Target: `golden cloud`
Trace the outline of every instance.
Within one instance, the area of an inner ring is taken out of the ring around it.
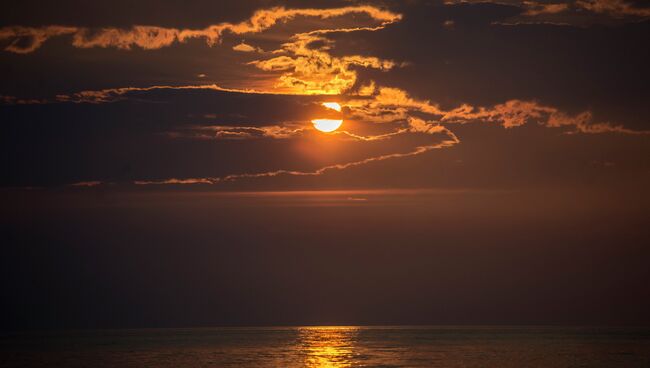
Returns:
[[[79,29],[75,27],[56,26],[55,25],[38,28],[17,26],[11,27],[0,28],[0,40],[10,40],[10,44],[4,49],[7,51],[20,54],[24,54],[32,52],[40,47],[45,41],[51,37],[76,33]]]
[[[262,50],[245,43],[242,40],[242,42],[236,45],[232,48],[234,51],[247,52],[261,52]]]
[[[169,46],[177,42],[184,42],[190,39],[197,38],[203,38],[210,47],[218,44],[224,32],[235,34],[259,33],[273,26],[280,21],[289,21],[299,16],[312,17],[324,19],[343,16],[349,14],[365,14],[384,25],[395,22],[401,19],[401,15],[372,6],[350,6],[341,8],[321,9],[289,9],[278,7],[256,11],[249,19],[239,23],[230,23],[226,22],[209,26],[203,29],[183,29],[141,25],[137,25],[129,29],[109,28],[104,28],[96,30],[80,27],[49,26],[39,28],[27,27],[10,27],[0,28],[0,40],[9,39],[11,43],[4,50],[16,53],[30,53],[37,49],[49,38],[69,34],[73,35],[73,46],[80,48],[111,47],[126,50],[136,46],[146,50],[157,49]]]
[[[374,57],[355,55],[336,57],[329,53],[329,41],[321,36],[317,36],[312,33],[303,33],[293,36],[293,41],[283,44],[281,49],[273,51],[274,54],[286,54],[268,59],[251,61],[249,64],[265,71],[279,71],[283,72],[273,87],[274,90],[305,94],[317,94],[321,95],[340,94],[353,87],[357,79],[357,73],[352,67],[372,68],[386,71],[391,69],[397,65],[394,61],[381,59]],[[322,41],[325,46],[315,49],[309,46],[317,41]]]

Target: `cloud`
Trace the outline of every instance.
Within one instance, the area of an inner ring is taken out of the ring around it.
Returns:
[[[551,3],[549,4],[545,3],[541,3],[534,1],[524,1],[523,3],[526,7],[525,15],[529,16],[533,16],[543,14],[556,14],[565,11],[569,9],[569,4],[563,3]]]
[[[464,123],[478,121],[496,122],[506,128],[518,127],[533,122],[549,128],[569,128],[567,134],[580,133],[594,134],[603,133],[617,133],[639,135],[650,134],[650,131],[638,131],[625,128],[620,125],[615,125],[605,122],[593,122],[592,114],[588,111],[572,116],[560,111],[554,107],[542,105],[534,101],[511,100],[489,108],[481,107],[477,108],[469,105],[464,105],[458,108],[444,113],[441,119],[442,122]]]
[[[75,33],[78,32],[78,28],[53,25],[39,28],[17,26],[0,28],[0,40],[10,40],[9,45],[5,47],[5,50],[11,52],[21,54],[30,53],[37,49],[47,40],[52,37]]]
[[[19,50],[15,39],[10,45],[9,51],[27,53],[34,51],[48,38],[65,33],[72,33],[72,45],[79,48],[110,47],[126,50],[136,47],[146,50],[157,49],[194,38],[204,38],[209,45],[216,45],[225,31],[235,34],[242,34],[262,32],[281,21],[286,22],[299,16],[326,19],[352,14],[364,14],[379,24],[372,27],[337,27],[313,30],[308,32],[296,34],[279,49],[270,52],[273,57],[251,61],[247,64],[269,73],[269,80],[259,79],[264,85],[261,92],[292,94],[340,94],[352,88],[357,80],[357,68],[368,68],[386,71],[402,64],[372,56],[355,55],[333,56],[329,51],[333,43],[326,35],[337,32],[376,31],[401,19],[402,15],[371,6],[351,6],[347,7],[324,9],[288,9],[280,7],[256,11],[248,20],[238,23],[222,23],[199,30],[168,28],[152,26],[135,26],[129,29],[106,28],[95,30],[84,28],[13,28],[0,30],[0,35],[5,38],[19,37],[34,34],[38,40]],[[105,90],[101,91],[86,91],[71,95],[61,95],[56,98],[60,101],[101,102],[130,91]],[[264,52],[259,48],[242,42],[233,47],[233,51],[246,52]]]
[[[636,7],[624,0],[578,0],[575,5],[585,9],[594,12],[594,13],[605,14],[615,17],[633,16],[640,17],[650,17],[650,8],[642,8]]]
[[[495,122],[506,128],[518,127],[534,120],[538,121],[545,118],[545,116],[557,112],[554,108],[543,106],[531,101],[511,100],[501,104],[496,105],[490,108],[486,108],[482,107],[478,108],[465,104],[457,108],[443,113],[441,120],[447,122],[451,122],[464,123],[479,120],[490,122]]]
[[[343,135],[351,138],[355,140],[364,141],[378,141],[387,139],[409,132],[417,132],[407,128],[400,128],[388,133],[376,135],[361,135],[357,134],[344,130],[338,130],[329,134],[338,135]],[[430,133],[424,131],[421,133]]]
[[[414,117],[410,117],[408,120],[409,129],[411,132],[433,134],[443,132],[447,129],[438,123],[427,121]]]
[[[442,23],[442,24],[444,28],[449,29],[454,29],[455,25],[455,21],[451,20],[447,20]]]
[[[494,22],[495,25],[519,25],[534,24],[587,26],[592,24],[626,22],[650,17],[650,8],[636,6],[628,0],[595,0],[557,1],[551,2],[531,0],[445,0],[446,5],[485,3],[514,6],[523,10],[520,14],[507,20]]]
[[[363,85],[358,88],[357,95],[362,96],[370,96],[375,93],[376,86],[374,81],[370,81],[370,83],[366,85]]]
[[[443,126],[439,132],[436,128],[435,134],[439,133],[447,135],[445,139],[438,143],[416,147],[410,151],[399,153],[394,153],[376,156],[356,161],[349,162],[330,165],[325,166],[312,171],[303,171],[283,169],[254,173],[233,174],[220,177],[180,179],[166,179],[155,181],[135,181],[134,184],[141,185],[183,184],[213,184],[244,179],[252,179],[274,177],[283,175],[298,176],[320,176],[330,171],[343,170],[355,167],[366,165],[370,163],[419,155],[434,150],[453,146],[461,141],[450,131]]]
[[[621,133],[626,134],[650,134],[650,131],[635,131],[605,122],[593,122],[591,112],[585,112],[575,115],[569,115],[553,107],[544,105],[534,101],[511,100],[489,107],[478,107],[467,104],[448,110],[443,109],[427,100],[420,100],[409,95],[406,91],[392,87],[376,87],[370,96],[349,95],[347,101],[340,100],[350,117],[359,121],[378,124],[390,124],[394,127],[390,132],[377,135],[364,135],[342,130],[330,134],[345,137],[360,141],[388,140],[400,135],[443,136],[426,145],[418,145],[404,152],[390,153],[370,157],[359,160],[328,165],[312,170],[294,170],[282,168],[268,171],[225,175],[218,177],[192,178],[173,178],[157,180],[140,180],[133,182],[138,185],[191,184],[211,184],[239,180],[274,177],[283,175],[296,176],[318,176],[334,170],[344,170],[365,165],[371,163],[420,155],[433,150],[449,147],[461,143],[459,138],[450,130],[454,124],[483,123],[492,123],[510,129],[533,123],[550,128],[564,129],[564,133],[571,134]],[[167,133],[173,138],[210,139],[218,140],[269,139],[287,139],[298,138],[308,129],[303,122],[258,127],[246,126],[217,125],[192,127],[186,130]],[[162,88],[197,89],[222,89],[213,85],[206,86],[184,86],[178,87],[158,86],[146,88],[127,88],[81,93],[77,99],[101,102],[135,91],[147,91]],[[78,182],[78,186],[90,186]],[[429,116],[424,119],[421,115]]]
[[[583,133],[589,134],[610,133],[616,133],[636,135],[646,135],[650,134],[650,131],[645,131],[633,130],[626,128],[621,125],[616,125],[604,122],[598,123],[592,123],[592,114],[589,112],[584,112],[572,117],[565,114],[559,111],[555,110],[549,116],[545,124],[547,127],[554,128],[570,127],[574,130],[567,131],[568,134]]]
[[[280,7],[256,11],[248,20],[238,23],[223,23],[207,27],[201,30],[166,28],[154,26],[135,26],[129,29],[106,28],[95,30],[84,28],[22,28],[18,27],[1,29],[0,34],[4,39],[23,38],[33,35],[35,41],[21,47],[15,39],[6,50],[14,52],[29,53],[36,49],[50,37],[66,33],[72,34],[72,45],[79,48],[110,47],[126,50],[136,47],[146,50],[157,49],[194,38],[203,38],[211,46],[219,42],[223,33],[227,31],[233,34],[244,34],[261,32],[281,21],[286,22],[299,16],[326,19],[352,14],[364,14],[379,25],[371,27],[334,28],[318,29],[295,35],[279,49],[270,52],[276,56],[266,59],[252,60],[249,64],[261,70],[273,73],[280,71],[281,75],[274,81],[270,80],[264,90],[268,92],[294,94],[340,94],[354,86],[357,79],[356,68],[371,68],[386,71],[399,65],[391,60],[383,60],[373,56],[351,55],[340,57],[333,56],[328,51],[333,43],[324,36],[335,32],[376,31],[401,19],[402,15],[370,6],[351,6],[346,7],[325,9],[288,9]],[[259,48],[242,42],[232,48],[235,52],[264,52]],[[102,96],[96,97],[89,93],[82,93],[70,98],[84,101],[101,100]],[[322,47],[313,47],[320,42]]]
[[[51,102],[47,99],[27,98],[20,98],[13,96],[4,95],[0,95],[0,103],[6,105],[26,105],[43,104]]]
[[[77,187],[93,187],[98,186],[104,184],[104,182],[100,181],[81,181],[83,182],[79,182],[71,184],[70,186]]]
[[[92,29],[80,27],[49,26],[37,28],[29,27],[10,27],[0,28],[0,40],[10,40],[10,44],[4,50],[11,52],[24,54],[36,51],[48,38],[69,34],[73,35],[72,45],[79,48],[110,47],[127,50],[137,47],[147,50],[156,49],[169,46],[177,42],[185,42],[191,39],[203,39],[210,47],[218,44],[225,32],[238,35],[262,32],[280,22],[287,22],[299,16],[327,19],[352,14],[365,14],[382,25],[390,24],[401,19],[401,15],[372,6],[349,6],[340,8],[318,9],[307,8],[301,9],[289,9],[282,7],[276,7],[257,11],[248,19],[239,23],[230,23],[226,22],[208,26],[203,29],[183,29],[141,25],[134,26],[129,29],[111,28]]]
[[[0,102],[6,105],[37,104],[64,103],[85,103],[96,104],[113,102],[129,98],[129,95],[140,92],[148,92],[158,90],[209,90],[236,93],[255,94],[272,94],[295,95],[291,93],[276,93],[269,91],[260,91],[248,89],[225,88],[215,84],[202,84],[198,85],[182,85],[178,86],[164,85],[158,85],[146,87],[123,87],[98,90],[88,90],[67,94],[58,94],[54,98],[36,99],[24,99],[13,96],[0,95]]]
[[[359,87],[357,69],[362,68],[388,71],[405,64],[394,61],[366,55],[334,55],[330,52],[336,43],[326,35],[337,32],[376,31],[401,19],[401,15],[370,6],[358,6],[330,9],[295,9],[275,8],[257,11],[246,21],[239,23],[222,23],[199,30],[166,28],[151,26],[135,26],[128,30],[113,28],[94,30],[83,28],[53,26],[41,28],[12,27],[0,29],[0,38],[11,40],[7,50],[12,52],[29,53],[41,46],[50,37],[70,34],[73,46],[80,48],[111,47],[126,50],[136,47],[147,50],[160,48],[195,38],[202,38],[211,46],[217,44],[225,32],[239,35],[261,32],[280,22],[288,21],[298,16],[313,17],[324,19],[350,14],[365,14],[380,24],[373,27],[355,27],[320,29],[294,35],[278,49],[255,57],[248,65],[271,74],[274,84],[262,90],[225,88],[215,84],[170,86],[164,85],[87,90],[69,94],[60,94],[51,99],[41,100],[27,100],[1,95],[4,104],[35,103],[109,103],[157,90],[211,90],[236,93],[320,95],[337,94],[348,118],[362,123],[381,124],[392,129],[387,132],[371,135],[343,130],[332,132],[332,136],[363,142],[389,140],[402,135],[416,135],[432,139],[429,144],[413,146],[401,152],[381,154],[359,160],[333,164],[310,170],[301,171],[284,168],[269,171],[233,174],[218,177],[198,178],[170,178],[152,181],[139,179],[135,184],[215,184],[220,182],[287,175],[296,176],[317,176],[333,170],[343,170],[385,160],[404,158],[459,144],[460,140],[451,130],[454,124],[482,123],[497,124],[507,129],[519,127],[530,123],[558,129],[569,134],[621,133],[626,134],[649,134],[649,131],[635,131],[607,122],[594,122],[589,110],[573,116],[539,102],[514,99],[491,106],[476,106],[464,104],[452,109],[444,109],[434,102],[414,97],[401,88],[378,85],[373,81]],[[214,140],[284,139],[300,138],[310,127],[308,122],[264,126],[224,125],[196,126],[166,133],[171,138]],[[522,16],[533,17],[567,12],[573,8],[563,3],[541,3],[533,1],[524,1],[517,4],[523,8]],[[597,13],[615,11],[601,4],[602,0],[576,5]],[[263,51],[242,41],[232,49],[241,52]],[[95,181],[84,181],[72,185],[86,187],[102,184]],[[630,9],[618,6],[616,11],[630,13]]]
[[[134,184],[139,185],[153,185],[174,184],[215,184],[212,180],[208,178],[188,178],[184,179],[172,178],[158,181],[152,181],[140,180],[134,181]]]
[[[171,45],[178,39],[179,32],[178,30],[152,26],[134,26],[129,30],[125,30],[113,28],[108,28],[98,31],[94,31],[86,29],[81,29],[76,32],[73,37],[73,46],[80,48],[109,47],[114,47],[119,49],[128,50],[135,46],[148,50],[157,49]]]
[[[261,52],[264,51],[259,48],[255,47],[254,47],[245,43],[242,40],[242,42],[236,45],[231,48],[235,51],[246,52]]]
[[[273,72],[282,72],[273,88],[277,90],[305,94],[340,94],[353,87],[357,79],[357,73],[353,67],[360,67],[376,69],[387,71],[398,65],[393,60],[384,60],[369,56],[354,55],[335,57],[328,52],[331,42],[322,36],[317,36],[312,33],[301,33],[293,36],[293,41],[283,44],[281,49],[273,51],[274,54],[285,54],[267,59],[255,60],[248,63],[262,70]],[[310,46],[320,41],[324,44],[320,47],[315,49]]]
[[[183,138],[207,140],[238,140],[262,138],[285,139],[291,138],[300,135],[305,129],[298,127],[293,124],[288,125],[274,125],[257,127],[247,126],[227,126],[221,125],[199,126],[192,127],[183,131],[176,131],[168,133],[168,136],[175,138]]]
[[[367,90],[372,96],[349,95],[350,99],[341,105],[349,109],[350,118],[371,123],[392,123],[400,120],[405,121],[413,118],[412,112],[416,112],[428,115],[444,124],[463,124],[477,122],[486,122],[499,124],[505,128],[512,128],[534,123],[551,128],[571,128],[566,133],[585,133],[589,134],[606,133],[616,133],[638,135],[650,134],[648,130],[638,131],[607,122],[594,122],[590,111],[571,116],[554,107],[543,105],[535,101],[527,101],[514,99],[489,107],[480,107],[464,104],[449,110],[445,110],[427,100],[420,100],[410,97],[406,91],[391,87],[380,87]],[[0,101],[6,105],[57,103],[89,103],[93,104],[113,102],[128,98],[130,94],[160,90],[210,90],[235,93],[291,95],[293,93],[282,93],[224,88],[214,84],[205,85],[126,87],[85,91],[69,94],[61,94],[52,99],[21,99],[11,96],[0,96]],[[190,137],[202,139],[239,139],[263,137],[287,138],[300,132],[283,126],[257,127],[216,126],[202,127],[203,132],[190,134],[172,133],[173,137]],[[415,129],[412,125],[409,129],[381,135],[365,137],[348,132],[341,133],[360,140],[372,140],[385,139],[397,133]],[[213,131],[212,135],[203,134],[207,131]]]
[[[401,119],[407,119],[409,111],[418,111],[426,113],[430,115],[441,115],[442,113],[438,106],[432,104],[428,101],[422,101],[412,98],[403,90],[397,88],[387,87],[381,87],[371,98],[355,99],[347,101],[344,105],[351,109],[353,117],[364,121],[381,122],[391,122]]]
[[[334,164],[325,166],[309,171],[282,169],[253,173],[232,174],[219,177],[180,179],[176,178],[148,181],[135,181],[137,185],[191,184],[216,184],[222,182],[249,179],[272,177],[283,175],[296,176],[318,176],[334,170],[342,170],[365,165],[370,163],[419,155],[423,154],[432,150],[449,147],[461,142],[455,134],[437,121],[427,120],[408,115],[403,121],[398,121],[392,132],[378,135],[362,135],[346,131],[334,131],[331,135],[338,135],[351,138],[359,141],[372,141],[388,139],[405,134],[414,134],[430,136],[437,136],[442,135],[442,139],[437,139],[429,145],[419,145],[408,151],[378,155],[355,161]],[[252,139],[263,138],[284,139],[297,137],[306,130],[298,125],[285,124],[261,127],[239,126],[220,126],[192,127],[189,132],[171,133],[176,137],[190,137],[202,139]],[[374,107],[381,105],[401,105],[409,111],[420,111],[439,112],[440,110],[431,106],[428,102],[412,99],[405,92],[395,88],[381,88],[373,99],[380,102],[370,105]],[[359,105],[348,104],[346,106],[354,111]]]
[[[414,111],[428,115],[442,123],[463,124],[477,122],[486,122],[499,124],[505,128],[519,127],[532,122],[551,128],[572,128],[566,133],[583,133],[594,134],[599,133],[650,134],[650,131],[636,131],[606,122],[593,122],[592,115],[589,111],[572,116],[562,112],[555,107],[543,105],[535,101],[511,100],[489,107],[478,107],[466,104],[450,110],[445,110],[427,100],[420,100],[410,97],[406,91],[397,88],[381,87],[375,95],[370,98],[348,100],[344,105],[350,109],[354,117],[365,121],[390,123],[402,119],[408,119]],[[417,120],[416,125],[411,127],[417,129]]]

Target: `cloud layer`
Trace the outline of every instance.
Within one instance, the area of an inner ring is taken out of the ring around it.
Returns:
[[[510,98],[486,105],[463,103],[444,108],[438,103],[417,97],[405,87],[392,86],[376,76],[408,70],[410,60],[395,60],[354,49],[337,49],[341,38],[359,34],[376,34],[402,19],[401,14],[370,6],[352,6],[332,9],[297,9],[275,8],[256,11],[248,20],[238,23],[222,23],[201,29],[166,28],[154,26],[135,26],[129,29],[105,28],[96,30],[76,27],[49,26],[40,28],[12,27],[0,29],[0,39],[8,40],[7,52],[30,54],[52,37],[69,35],[76,48],[157,49],[192,39],[202,39],[210,46],[218,44],[226,33],[244,35],[260,33],[300,17],[310,18],[309,31],[291,32],[273,48],[257,46],[265,37],[241,42],[224,50],[243,60],[239,67],[267,83],[260,89],[246,89],[243,84],[227,88],[215,83],[119,87],[58,94],[50,98],[21,98],[10,96],[0,96],[4,105],[57,104],[104,104],[122,101],[157,102],[150,94],[163,91],[172,91],[183,94],[199,91],[214,91],[246,95],[307,95],[322,96],[322,103],[333,97],[343,106],[343,119],[352,123],[324,138],[362,144],[385,143],[384,150],[379,153],[373,151],[363,158],[316,165],[307,169],[293,169],[291,163],[268,170],[240,172],[218,176],[194,177],[175,176],[170,178],[134,180],[135,184],[212,184],[238,180],[282,176],[319,176],[331,171],[348,169],[372,163],[421,155],[430,151],[457,145],[462,142],[456,131],[459,125],[495,125],[510,129],[533,124],[571,134],[615,133],[629,135],[648,135],[650,131],[629,129],[620,124],[596,120],[591,110],[569,113],[555,106],[532,99]],[[241,119],[237,121],[213,121],[209,124],[181,125],[167,130],[160,136],[177,141],[230,141],[222,144],[245,144],[237,141],[256,140],[290,144],[314,133],[308,120],[252,122]],[[619,1],[581,1],[574,3],[510,2],[522,8],[522,17],[563,14],[579,7],[585,11],[617,17],[646,16],[644,11]],[[352,26],[335,18],[347,15],[361,16],[372,25]],[[89,178],[75,184],[80,187],[97,186],[102,182]],[[391,143],[406,138],[411,139],[408,147]],[[456,24],[444,25],[445,32],[455,32]],[[466,1],[447,1],[451,5]]]

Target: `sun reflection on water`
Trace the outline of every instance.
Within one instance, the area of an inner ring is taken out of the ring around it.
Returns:
[[[359,327],[304,327],[299,329],[299,341],[302,351],[305,355],[305,367],[318,368],[339,368],[352,366],[355,354],[355,348],[357,336],[359,331]]]

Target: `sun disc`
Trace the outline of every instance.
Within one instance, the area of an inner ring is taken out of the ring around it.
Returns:
[[[335,102],[326,102],[322,103],[322,107],[323,106],[330,109],[340,112],[341,112],[341,107],[339,103]]]
[[[339,128],[342,124],[343,120],[329,119],[313,119],[312,122],[315,128],[320,131],[325,132],[327,133],[332,132]]]

